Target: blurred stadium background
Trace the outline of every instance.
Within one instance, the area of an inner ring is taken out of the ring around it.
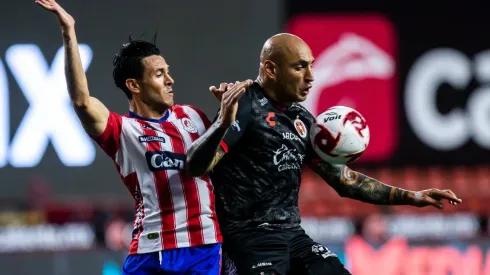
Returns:
[[[490,43],[487,11],[468,1],[451,3],[439,1],[399,3],[376,0],[353,1],[276,0],[194,1],[62,0],[61,4],[74,16],[91,92],[113,110],[123,113],[127,111],[127,103],[122,92],[115,88],[112,78],[112,58],[129,35],[148,39],[158,31],[158,43],[173,70],[177,102],[198,105],[212,118],[219,105],[206,89],[211,85],[255,77],[258,69],[258,55],[263,42],[272,34],[285,31],[297,34],[309,43],[317,59],[315,87],[305,105],[316,115],[328,106],[344,104],[355,108],[365,115],[371,129],[372,140],[367,152],[353,167],[387,183],[411,189],[450,188],[463,200],[463,204],[440,211],[432,208],[380,207],[343,199],[313,174],[305,171],[300,200],[303,224],[312,237],[331,248],[355,275],[490,275],[490,242],[488,224],[490,205]],[[65,94],[60,32],[54,17],[34,5],[33,1],[1,2],[0,74],[0,274],[74,275],[83,274],[118,275],[128,249],[133,211],[133,203],[110,160],[82,133]],[[431,2],[435,8],[418,8]]]

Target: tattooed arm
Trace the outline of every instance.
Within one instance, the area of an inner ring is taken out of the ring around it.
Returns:
[[[393,204],[403,205],[404,204],[410,204],[414,200],[416,196],[415,192],[410,191],[384,184],[377,180],[352,170],[345,165],[332,165],[325,162],[321,162],[316,164],[311,165],[312,170],[321,176],[340,196],[354,199],[369,203],[382,205]]]
[[[450,204],[456,205],[462,202],[451,190],[430,189],[419,191],[411,191],[387,185],[377,180],[355,171],[344,165],[332,165],[325,162],[319,162],[309,167],[318,174],[341,196],[373,204],[382,205],[411,205],[421,207],[431,205],[441,209],[445,206],[440,202],[443,198],[449,200]]]
[[[234,145],[241,137],[251,116],[251,103],[248,96],[242,96],[245,92],[247,87],[251,85],[251,81],[248,80],[228,87],[230,88],[221,95],[221,110],[212,126],[197,140],[193,143],[187,152],[186,168],[188,173],[192,176],[201,176],[210,172],[227,152],[228,148]]]
[[[219,121],[216,121],[207,131],[207,132],[192,144],[187,153],[187,164],[186,164],[188,173],[193,176],[201,176],[211,171],[226,153],[220,145],[228,130],[228,127],[220,127]]]

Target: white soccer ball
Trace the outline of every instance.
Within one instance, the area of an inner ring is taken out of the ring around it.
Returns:
[[[322,160],[332,164],[345,164],[350,163],[358,159],[366,149],[369,143],[370,137],[370,132],[366,121],[362,115],[354,109],[343,106],[334,106],[317,116],[315,123],[310,131],[310,141],[315,151]]]

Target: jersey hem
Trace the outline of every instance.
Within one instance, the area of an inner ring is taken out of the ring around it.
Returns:
[[[215,244],[220,244],[223,242],[221,241],[217,241],[215,242],[209,242],[191,246],[188,242],[182,243],[177,243],[177,247],[170,249],[162,249],[162,247],[150,248],[144,248],[138,247],[137,251],[132,253],[129,250],[128,255],[132,255],[143,254],[161,251],[167,251],[171,250],[184,248],[197,247]]]

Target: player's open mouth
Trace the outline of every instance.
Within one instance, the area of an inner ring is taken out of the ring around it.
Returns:
[[[309,94],[309,90],[311,89],[311,86],[308,86],[308,87],[301,89],[301,92],[306,95]]]

